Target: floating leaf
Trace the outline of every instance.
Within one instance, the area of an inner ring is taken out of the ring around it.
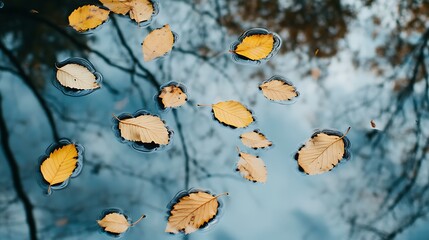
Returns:
[[[108,19],[110,11],[100,8],[94,5],[86,5],[74,10],[69,16],[69,25],[79,32],[83,32],[97,27],[103,23]]]
[[[243,177],[244,178],[250,181],[257,182],[265,183],[267,178],[267,172],[265,164],[263,160],[257,156],[242,152],[239,151],[239,155],[240,159],[237,163],[237,171],[239,171]]]
[[[167,226],[165,230],[167,232],[177,234],[175,233],[183,232],[187,234],[191,233],[203,227],[214,219],[218,213],[219,203],[217,198],[223,195],[228,195],[228,193],[224,193],[216,196],[206,192],[202,191],[197,191],[180,197],[177,201],[171,208],[169,214]]]
[[[96,77],[90,70],[85,67],[78,64],[67,64],[59,68],[57,68],[57,72],[56,76],[61,85],[67,87],[74,89],[83,90],[95,89],[101,87],[96,81]]]
[[[267,99],[274,101],[287,101],[291,100],[299,95],[299,94],[296,90],[296,89],[292,84],[282,77],[278,76],[273,76],[273,77],[259,85],[259,88]]]
[[[277,54],[281,46],[282,41],[279,35],[275,33],[262,28],[253,28],[244,32],[238,39],[238,41],[234,42],[231,46],[230,51],[232,54],[232,59],[237,63],[249,65],[257,65],[267,61]]]
[[[243,105],[239,102],[231,100],[229,101],[219,102],[215,104],[211,105],[214,117],[221,123],[231,127],[238,128],[242,128],[246,127],[251,124],[254,120],[251,112]],[[197,106],[207,106],[201,104]]]
[[[138,23],[150,20],[154,11],[154,6],[152,2],[148,0],[134,0],[130,1],[130,3],[131,8],[129,14],[130,14],[130,18],[134,20]]]
[[[267,139],[264,134],[263,134],[256,130],[253,131],[244,133],[240,135],[240,138],[243,144],[248,147],[251,148],[257,149],[260,148],[265,148],[271,146],[272,146],[272,142]]]
[[[124,15],[129,13],[130,18],[140,24],[140,23],[144,22],[149,23],[152,19],[158,12],[157,3],[153,0],[100,0],[104,6],[108,8],[115,13]]]
[[[330,130],[325,130],[316,132],[312,136],[298,151],[295,156],[295,158],[298,162],[299,167],[306,173],[310,175],[320,174],[330,170],[334,167],[344,158],[348,158],[349,155],[348,150],[350,143],[346,136],[350,128],[349,128],[345,134]]]
[[[128,230],[128,228],[133,226],[139,222],[144,218],[145,218],[145,215],[142,215],[136,222],[132,223],[130,223],[126,216],[124,214],[117,212],[113,212],[106,214],[101,220],[97,220],[98,225],[106,232],[114,235],[118,235]]]
[[[158,96],[158,99],[160,104],[163,109],[168,108],[173,108],[181,106],[186,103],[187,99],[187,96],[184,90],[181,85],[175,83],[171,83],[161,88],[161,90]]]
[[[233,52],[239,55],[247,58],[253,60],[259,60],[267,58],[273,49],[274,43],[274,36],[271,34],[256,34],[245,37],[241,43],[237,45],[237,46]]]
[[[167,24],[160,28],[156,29],[149,33],[144,40],[142,45],[142,49],[144,57],[144,61],[150,61],[157,58],[164,56],[172,50],[173,46],[175,40],[173,32],[170,30],[170,26]]]
[[[45,181],[49,184],[48,193],[50,193],[50,189],[52,185],[58,184],[64,182],[71,177],[74,171],[77,167],[78,150],[74,144],[69,144],[56,149],[50,153],[49,157],[44,160],[40,166],[40,170]]]
[[[165,124],[158,116],[150,115],[141,115],[136,117],[123,119],[116,118],[119,122],[119,126],[121,137],[127,140],[131,141],[135,141],[145,143],[153,143],[157,144],[164,145],[168,144],[170,140],[170,135],[168,130]]]
[[[131,0],[100,0],[100,1],[105,7],[109,9],[113,12],[117,14],[121,14],[124,15],[128,13],[131,9],[131,3],[130,5]]]

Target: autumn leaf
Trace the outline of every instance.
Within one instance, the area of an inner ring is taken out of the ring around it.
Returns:
[[[197,106],[211,106],[212,108],[213,114],[216,120],[225,125],[237,128],[244,128],[250,125],[254,120],[251,112],[243,105],[239,102],[231,100],[229,101],[219,102],[215,104],[211,105],[206,105],[200,104]]]
[[[169,25],[167,24],[161,28],[153,30],[143,41],[142,48],[143,53],[144,57],[144,61],[150,61],[165,55],[172,50],[175,39]]]
[[[86,5],[74,10],[69,16],[69,25],[79,32],[83,32],[97,27],[103,23],[108,19],[110,11],[106,10],[94,5]]]
[[[56,77],[58,81],[62,86],[74,89],[83,90],[96,89],[101,86],[96,82],[96,76],[87,68],[81,65],[77,64],[67,64],[59,68],[57,68],[57,72]]]
[[[109,233],[118,235],[119,234],[123,233],[128,230],[128,228],[133,226],[139,222],[144,218],[145,218],[145,215],[142,215],[136,222],[132,223],[130,223],[126,216],[123,214],[117,212],[113,212],[105,215],[101,220],[97,220],[98,225],[105,231]]]
[[[244,178],[250,181],[257,182],[265,183],[267,178],[267,172],[265,164],[263,160],[257,156],[242,152],[239,151],[239,160],[237,163],[237,171],[239,171],[243,177]]]
[[[170,135],[168,129],[163,121],[157,116],[147,114],[145,115],[140,115],[140,116],[123,119],[116,118],[119,122],[119,128],[121,137],[127,140],[136,142],[149,143],[153,143],[163,145],[167,145],[170,141]]]
[[[186,103],[187,99],[187,95],[186,94],[181,87],[173,84],[172,85],[168,85],[162,88],[158,96],[158,98],[162,106],[161,107],[165,109],[166,108],[173,108],[181,106]]]
[[[295,156],[295,158],[298,162],[299,167],[306,173],[310,175],[320,174],[329,171],[339,163],[343,158],[347,158],[349,154],[348,152],[348,148],[350,144],[346,136],[350,127],[344,135],[338,132],[327,130],[316,132],[298,151]]]
[[[263,134],[256,130],[253,131],[244,133],[240,135],[240,138],[243,144],[248,147],[251,148],[257,149],[260,148],[265,148],[271,146],[272,146],[272,142],[267,139],[264,134]]]
[[[273,34],[254,34],[256,35],[251,35],[244,38],[242,42],[238,44],[232,52],[249,59],[254,60],[260,60],[268,57],[272,51],[274,46],[274,38]]]
[[[48,193],[50,193],[50,189],[52,185],[58,184],[63,182],[67,180],[73,173],[77,166],[78,151],[74,144],[69,144],[56,149],[50,153],[49,157],[43,161],[40,167],[41,172],[44,180],[49,184]]]
[[[228,195],[228,193],[225,193],[215,196],[203,191],[197,191],[181,197],[172,207],[171,211],[169,213],[168,222],[165,231],[171,233],[176,233],[183,232],[187,234],[191,233],[199,229],[214,219],[218,213],[219,203],[217,198],[223,195]]]
[[[110,9],[113,13],[120,14],[124,15],[129,13],[131,19],[136,21],[138,23],[150,20],[155,11],[154,4],[152,1],[148,0],[100,0],[104,6]]]
[[[283,78],[278,76],[275,76],[260,84],[259,87],[265,97],[270,100],[275,101],[287,101],[291,100],[299,95],[299,94],[294,86]]]
[[[372,128],[376,128],[376,124],[374,120],[372,120],[371,119],[370,124]]]
[[[107,8],[113,12],[117,14],[121,14],[124,15],[128,13],[131,9],[131,7],[130,0],[100,0],[101,3]]]

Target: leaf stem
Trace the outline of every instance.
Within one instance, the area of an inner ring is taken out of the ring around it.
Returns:
[[[144,214],[140,217],[140,218],[133,223],[132,222],[130,226],[134,226],[139,222],[146,217]]]
[[[200,107],[212,107],[212,104],[198,104],[195,106]]]
[[[112,115],[113,117],[120,122],[121,122],[121,119],[120,119],[116,116],[113,114]]]
[[[229,193],[228,192],[224,192],[224,193],[219,194],[214,197],[217,198],[218,198],[222,196],[229,196]]]

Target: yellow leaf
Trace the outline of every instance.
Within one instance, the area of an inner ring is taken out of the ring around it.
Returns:
[[[150,20],[154,11],[154,7],[152,2],[148,0],[131,0],[129,4],[131,7],[130,14],[130,18],[134,20],[138,23]]]
[[[163,87],[158,97],[160,99],[163,108],[172,108],[181,106],[186,103],[187,99],[187,96],[179,86],[172,85],[168,85],[168,86]]]
[[[219,102],[215,104],[211,105],[214,117],[221,123],[231,127],[242,128],[246,127],[251,124],[254,120],[252,114],[245,106],[240,103],[236,101],[231,100],[229,101]],[[198,106],[206,106],[208,105],[203,105],[199,104]]]
[[[242,152],[239,152],[239,156],[240,158],[237,164],[237,169],[245,179],[255,182],[260,182],[265,183],[267,178],[267,172],[265,164],[263,160],[257,156]]]
[[[78,64],[67,64],[62,67],[57,69],[57,73],[56,75],[57,79],[61,85],[67,87],[82,90],[95,89],[100,87],[96,80],[96,76],[89,70],[85,67]]]
[[[144,39],[142,49],[144,57],[144,61],[150,61],[166,54],[172,50],[174,42],[174,36],[168,24],[161,28],[153,30],[148,36]]]
[[[138,23],[150,20],[155,10],[153,2],[149,0],[100,0],[104,6],[108,8],[113,12],[119,14],[125,15],[125,14],[129,13],[131,19],[135,20]]]
[[[53,185],[66,181],[73,173],[77,166],[78,151],[74,144],[68,144],[51,152],[48,158],[41,163],[40,170],[44,179],[49,185],[49,189]]]
[[[125,139],[131,141],[135,141],[145,143],[153,143],[157,144],[164,145],[168,144],[170,140],[169,132],[163,121],[157,116],[147,115],[141,115],[134,118],[118,119],[119,123],[120,135]]]
[[[295,156],[295,158],[298,162],[298,164],[302,170],[306,173],[310,175],[320,174],[326,172],[330,170],[338,164],[343,158],[347,156],[347,148],[349,144],[348,139],[343,135],[329,131],[322,131],[314,134],[298,151]],[[346,133],[347,134],[350,128],[349,128]]]
[[[76,30],[80,32],[86,31],[97,27],[103,23],[108,19],[109,15],[109,11],[98,7],[94,5],[86,5],[74,10],[69,16],[69,25]]]
[[[103,228],[106,232],[115,234],[119,234],[123,233],[128,230],[129,227],[133,226],[143,219],[146,215],[143,215],[135,222],[131,224],[128,220],[123,214],[114,212],[106,215],[100,220],[97,220],[98,225]]]
[[[100,1],[105,7],[109,9],[113,12],[117,14],[121,14],[124,15],[128,13],[131,9],[130,0],[100,0]]]
[[[248,147],[251,148],[257,149],[258,148],[263,148],[267,147],[272,146],[272,142],[267,139],[264,134],[261,133],[255,130],[256,131],[247,132],[240,135],[240,138],[243,144]]]
[[[239,55],[247,58],[253,60],[260,60],[265,58],[269,56],[273,49],[274,43],[274,38],[273,34],[254,34],[256,35],[251,35],[244,38],[242,42],[238,44],[233,52]]]
[[[219,203],[217,199],[220,196],[227,194],[227,193],[216,196],[210,194],[205,192],[200,191],[198,192],[194,192],[180,198],[177,203],[172,206],[172,210],[170,211],[167,226],[165,230],[166,232],[173,233],[183,232],[187,234],[191,233],[197,230],[213,219],[217,215],[218,211]]]
[[[299,94],[296,90],[296,88],[292,85],[286,81],[281,79],[276,79],[276,77],[262,83],[259,87],[265,97],[270,100],[275,101],[287,101],[292,99],[298,96]]]

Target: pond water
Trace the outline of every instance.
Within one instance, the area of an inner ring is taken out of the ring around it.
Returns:
[[[148,19],[138,23],[132,19],[142,17],[136,9],[125,3],[126,14],[121,14],[113,7],[100,27],[81,34],[69,26],[68,16],[76,9],[85,5],[95,5],[102,12],[108,9],[99,1],[7,0],[0,3],[0,207],[0,239],[107,239],[96,223],[105,209],[120,209],[130,219],[137,219],[144,214],[146,218],[119,236],[126,239],[429,239],[427,216],[429,209],[429,160],[426,153],[429,148],[429,74],[429,3],[422,1],[381,0],[333,1],[264,0],[241,1],[174,0],[157,1]],[[188,235],[165,233],[172,204],[197,188],[215,195],[229,192],[220,199],[221,209],[205,228]],[[39,159],[50,145],[64,138],[77,142],[85,148],[79,171],[68,183],[47,196],[46,185],[40,187]],[[330,171],[316,175],[307,175],[299,170],[296,153],[316,133],[327,129],[345,144],[338,156],[343,160]],[[152,136],[153,142],[130,141],[122,138],[116,117],[136,117],[140,114],[159,116],[167,127],[146,125],[157,133],[168,132],[168,145]],[[103,86],[96,90],[75,90],[60,86],[56,77],[57,67],[70,63],[70,59],[87,68]],[[227,127],[219,123],[235,117],[213,116],[213,104],[229,100],[238,101],[250,110],[254,121],[245,128]],[[265,183],[249,181],[236,171],[239,159],[237,148],[246,153],[260,156],[266,166],[267,176]],[[281,76],[283,82],[296,88],[300,96],[288,101],[269,101],[258,87],[273,76]],[[171,52],[168,45],[169,32],[158,35],[161,57],[145,63],[141,45],[150,32],[167,24],[171,27],[173,38]],[[183,106],[171,109],[162,108],[158,97],[162,88],[173,84],[188,96]],[[274,145],[264,149],[250,149],[242,144],[239,135],[258,128]],[[253,35],[266,35],[260,48],[239,54],[234,51],[245,38]],[[252,61],[254,54],[265,56]]]

